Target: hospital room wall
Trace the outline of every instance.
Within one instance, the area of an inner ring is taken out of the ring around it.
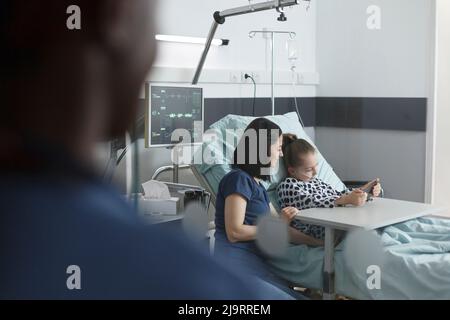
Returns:
[[[276,42],[276,53],[277,85],[275,91],[275,97],[315,97],[318,76],[316,70],[315,37],[316,15],[314,6],[306,12],[305,5],[286,10],[287,21],[282,23],[277,21],[278,15],[274,10],[241,16],[228,18],[225,24],[219,26],[216,37],[231,40],[228,46],[212,47],[209,53],[198,85],[203,88],[208,114],[221,113],[220,105],[215,106],[212,99],[217,99],[221,102],[231,99],[238,104],[253,97],[253,86],[249,80],[246,82],[241,79],[244,72],[253,72],[257,74],[257,97],[270,98],[270,40],[257,36],[254,40],[248,37],[249,31],[266,29],[273,30],[289,30],[297,33],[296,44],[300,52],[295,68],[304,78],[304,83],[292,86],[289,62],[287,58],[286,43],[286,36],[281,36]],[[193,0],[187,1],[166,0],[158,2],[157,17],[157,33],[161,34],[206,37],[212,22],[212,15],[215,11],[249,4],[247,0]],[[203,48],[201,45],[158,42],[158,53],[153,69],[146,79],[151,83],[174,85],[189,85]],[[164,148],[144,149],[144,140],[139,140],[140,182],[148,181],[156,169],[162,166],[171,164],[170,151]],[[127,170],[126,161],[123,161],[116,170],[114,180],[122,192],[126,192],[126,182]],[[180,183],[197,184],[190,170],[180,170]],[[161,180],[171,181],[171,172],[160,175]],[[307,127],[307,133],[314,138],[314,127]],[[294,100],[288,102],[293,106]]]
[[[449,186],[450,176],[450,92],[450,28],[450,1],[446,0],[438,0],[436,6],[437,19],[436,20],[437,28],[436,41],[437,39],[436,62],[436,68],[435,99],[436,105],[434,117],[435,130],[434,161],[434,176],[432,197],[433,203],[450,208]],[[446,213],[450,216],[450,209]]]
[[[320,75],[317,105],[319,122],[316,128],[316,144],[343,180],[366,180],[376,177],[381,178],[388,197],[416,201],[424,201],[426,156],[426,116],[430,93],[430,74],[432,51],[432,0],[348,0],[344,1],[322,0],[317,2],[317,69]],[[370,30],[366,25],[370,15],[366,11],[372,4],[381,9],[380,29]],[[341,115],[333,121],[319,121],[331,114]]]
[[[218,26],[215,38],[230,39],[229,45],[220,47],[212,46],[205,63],[204,71],[212,70],[217,71],[269,71],[271,62],[270,57],[270,39],[259,34],[252,39],[249,38],[248,33],[253,30],[282,30],[296,32],[295,45],[301,52],[297,64],[297,70],[304,72],[315,72],[315,30],[316,12],[314,7],[307,11],[303,5],[286,9],[287,21],[283,22],[276,21],[279,14],[272,10],[227,18],[225,23]],[[170,0],[158,1],[157,15],[157,33],[161,34],[200,37],[206,37],[213,21],[213,12],[249,4],[247,0],[192,0],[188,1]],[[158,56],[155,62],[154,67],[177,68],[195,68],[203,49],[202,45],[158,42]],[[286,45],[287,35],[280,35],[276,41],[276,69],[281,70],[289,70],[290,65],[287,56]],[[205,80],[203,76],[200,81]]]

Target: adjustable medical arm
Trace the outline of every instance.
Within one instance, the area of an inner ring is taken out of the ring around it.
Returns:
[[[281,9],[285,7],[290,6],[297,5],[300,0],[274,0],[261,3],[234,8],[222,11],[223,12],[216,11],[213,16],[214,20],[209,32],[205,47],[196,70],[192,83],[193,85],[197,84],[213,39],[219,24],[223,24],[225,22],[225,18],[228,17],[246,14],[261,11],[273,9]]]

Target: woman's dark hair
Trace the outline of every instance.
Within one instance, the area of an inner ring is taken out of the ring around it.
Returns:
[[[267,181],[270,177],[268,172],[270,167],[271,147],[279,138],[282,134],[281,128],[271,121],[264,118],[257,118],[250,123],[245,130],[234,152],[233,160],[233,167],[244,171],[253,177],[259,178]],[[260,151],[261,147],[265,149]],[[265,139],[265,141],[261,141],[261,139]],[[263,170],[265,168],[268,170]]]
[[[283,134],[283,144],[282,149],[283,153],[283,157],[286,168],[291,167],[296,167],[302,165],[302,156],[309,153],[315,153],[315,148],[307,141],[303,139],[298,139],[296,135],[292,134]]]

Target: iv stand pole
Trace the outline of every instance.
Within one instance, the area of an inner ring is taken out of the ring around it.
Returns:
[[[249,37],[252,38],[258,33],[267,34],[271,34],[271,93],[272,111],[272,115],[275,115],[275,99],[274,95],[275,81],[274,75],[275,71],[274,56],[275,58],[275,34],[289,34],[290,39],[294,39],[296,37],[296,33],[295,32],[285,31],[276,31],[265,30],[261,31],[252,31],[249,33]]]

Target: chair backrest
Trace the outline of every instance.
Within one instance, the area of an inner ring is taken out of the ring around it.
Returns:
[[[191,165],[190,167],[195,177],[202,187],[206,190],[211,194],[211,201],[213,204],[215,208],[216,205],[216,192],[205,177],[205,176],[201,174],[196,165]]]

